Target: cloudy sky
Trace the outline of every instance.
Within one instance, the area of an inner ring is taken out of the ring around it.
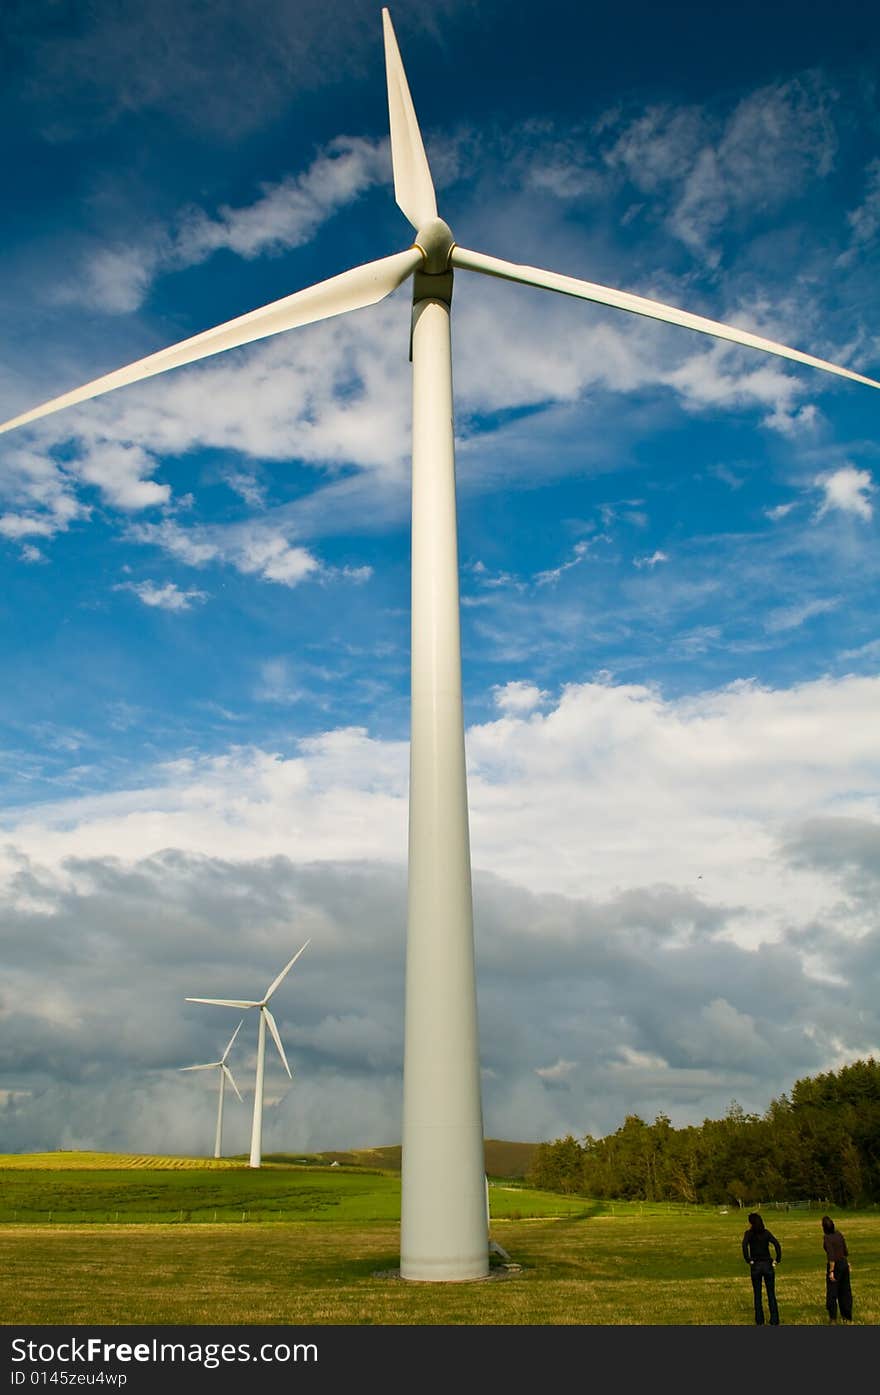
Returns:
[[[454,308],[463,642],[486,1135],[525,1140],[611,1131],[631,1111],[685,1125],[738,1103],[758,1112],[798,1078],[880,1050],[880,628],[880,393],[623,313],[457,272]],[[258,997],[306,937],[312,942],[274,1001],[295,1081],[270,1060],[264,1147],[306,1149],[384,1144],[399,1140],[404,966],[409,634],[409,300],[406,286],[380,305],[126,388],[0,439],[0,785],[0,1150],[82,1147],[207,1152],[213,1144],[213,1082],[178,1068],[218,1058],[239,1016],[183,1002],[187,995]],[[463,245],[658,298],[880,377],[880,115],[877,90],[880,20],[853,0],[827,15],[798,3],[602,7],[400,0],[391,8],[445,217]],[[181,338],[411,242],[392,195],[379,4],[355,0],[32,2],[4,6],[1,420]],[[229,1060],[247,1102],[228,1106],[227,1150],[247,1146],[257,1024],[247,1020]]]

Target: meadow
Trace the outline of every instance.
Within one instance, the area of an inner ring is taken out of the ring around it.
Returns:
[[[0,1319],[5,1324],[183,1324],[752,1325],[751,1286],[740,1253],[744,1214],[717,1208],[603,1202],[530,1190],[516,1179],[496,1179],[490,1187],[491,1235],[510,1256],[511,1268],[494,1255],[490,1280],[452,1285],[407,1284],[396,1278],[399,1237],[399,1174],[376,1167],[271,1159],[259,1172],[229,1159],[219,1168],[201,1160],[114,1160],[92,1155],[49,1155],[41,1161],[0,1158]],[[784,1247],[776,1285],[784,1325],[820,1325],[826,1321],[819,1210],[764,1211]],[[880,1213],[838,1214],[851,1250],[857,1324],[880,1323]]]

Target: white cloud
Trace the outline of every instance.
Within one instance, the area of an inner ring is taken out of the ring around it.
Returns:
[[[830,612],[838,608],[841,603],[840,597],[806,600],[787,606],[778,608],[768,613],[764,620],[765,627],[771,634],[796,628],[815,616]]]
[[[830,512],[836,511],[853,514],[869,522],[874,514],[870,497],[876,490],[870,471],[857,469],[852,466],[845,466],[815,478],[814,485],[823,491],[824,497],[815,516],[820,519]]]
[[[320,575],[323,569],[317,558],[305,548],[291,543],[286,536],[268,526],[258,522],[230,525],[203,526],[186,529],[173,519],[167,518],[160,523],[136,525],[129,532],[133,540],[148,545],[158,546],[185,564],[200,568],[211,562],[226,563],[245,575],[257,575],[266,580],[293,587],[308,577]]]
[[[75,481],[45,451],[13,445],[5,445],[3,456],[3,471],[0,477],[0,500],[12,507],[10,511],[0,515],[0,536],[13,539],[30,536],[50,538],[57,533],[66,531],[74,521],[87,518],[90,510],[75,497]]]
[[[787,411],[781,406],[776,407],[763,421],[764,426],[777,431],[781,434],[791,438],[815,432],[822,415],[814,404],[806,404],[793,411]]]
[[[702,148],[686,178],[683,193],[670,218],[670,227],[696,251],[703,251],[711,263],[717,262],[719,254],[712,244],[734,212],[772,208],[811,181],[826,177],[833,166],[837,143],[830,115],[836,95],[816,73],[767,87],[745,97],[730,116],[717,142]]]
[[[735,491],[740,489],[743,485],[745,481],[745,477],[738,474],[727,466],[722,464],[717,464],[709,467],[709,474],[727,484],[730,489]]]
[[[646,566],[653,569],[658,564],[669,560],[668,554],[658,549],[651,555],[633,559],[633,565],[637,568],[641,568]]]
[[[636,187],[645,192],[655,194],[673,182],[680,182],[691,172],[694,159],[707,134],[706,117],[697,107],[674,108],[667,106],[653,106],[629,123],[605,155],[606,162],[613,168],[623,168]]]
[[[129,314],[143,305],[161,257],[158,242],[154,239],[140,244],[116,246],[101,246],[89,252],[77,268],[75,276],[55,286],[51,292],[51,299],[60,304],[86,305],[92,310],[100,310],[110,314]]]
[[[701,1006],[699,1012],[682,1024],[681,1040],[683,1046],[692,1059],[702,1066],[753,1067],[758,1062],[765,1043],[752,1015],[736,1008],[723,997],[719,996]]]
[[[796,887],[777,866],[773,849],[777,833],[800,807],[860,804],[859,790],[870,788],[880,757],[871,711],[880,691],[877,680],[853,679],[835,683],[828,680],[777,693],[746,684],[672,704],[645,688],[587,684],[570,687],[552,712],[473,727],[469,735],[475,863],[534,889],[590,896],[625,885],[665,883],[694,886],[700,874],[702,890],[745,907],[740,928],[745,935],[773,936],[797,906],[807,916],[829,894]],[[580,830],[573,845],[570,830]]]
[[[712,267],[720,261],[721,235],[745,216],[774,207],[812,181],[826,177],[833,165],[837,144],[831,113],[837,95],[817,72],[808,72],[787,81],[770,85],[745,96],[723,120],[701,107],[652,106],[626,124],[605,154],[607,164],[624,172],[639,191],[650,195],[653,209],[667,209],[666,223],[669,230]],[[615,132],[619,122],[612,116],[608,124]]]
[[[16,539],[28,536],[50,537],[67,527],[71,517],[79,516],[78,510],[66,515],[61,509],[50,514],[35,515],[6,513],[0,516],[0,535],[10,539]]]
[[[373,576],[373,568],[367,564],[357,567],[347,566],[340,568],[326,568],[322,570],[325,576],[341,577],[359,584],[363,584]]]
[[[0,499],[17,507],[18,512],[6,514],[0,521],[0,533],[11,538],[30,534],[48,537],[67,529],[73,521],[88,518],[90,510],[76,494],[83,485],[96,487],[107,504],[128,514],[169,502],[171,489],[150,479],[159,462],[140,445],[131,444],[130,440],[114,440],[92,429],[77,438],[78,454],[62,463],[51,458],[50,443],[68,439],[77,419],[59,422],[52,418],[37,427],[36,437],[47,444],[41,449],[13,444],[5,446],[3,479],[0,483]]]
[[[116,508],[126,512],[134,512],[168,503],[171,495],[171,488],[147,478],[159,464],[139,445],[100,441],[88,446],[72,468],[83,481],[98,487],[108,502]]]
[[[579,200],[585,197],[596,199],[604,190],[604,183],[598,171],[584,167],[573,151],[559,152],[555,163],[550,152],[542,151],[541,161],[530,165],[526,178],[529,185],[540,192],[548,192],[561,200]]]
[[[858,252],[870,245],[880,228],[880,159],[875,159],[869,163],[866,170],[865,193],[863,201],[858,207],[846,215],[851,228],[851,245],[838,259],[839,263],[846,264],[854,259]]]
[[[160,586],[149,580],[139,583],[122,583],[116,586],[114,590],[131,590],[148,607],[178,612],[191,609],[193,602],[207,599],[207,593],[194,589],[182,591],[176,583],[170,582]]]
[[[260,666],[260,679],[255,695],[258,700],[268,702],[285,704],[297,702],[305,695],[304,690],[292,677],[290,664],[284,658],[275,658],[263,662]]]
[[[720,640],[722,632],[720,626],[702,625],[676,635],[673,640],[670,647],[673,654],[690,658],[708,652],[716,646]]]
[[[522,714],[530,712],[548,700],[549,694],[534,684],[518,680],[508,682],[501,686],[496,687],[493,691],[495,705],[502,711],[507,713]]]
[[[382,476],[402,479],[409,446],[409,400],[406,357],[408,304],[399,294],[375,307],[287,334],[174,371],[97,400],[86,409],[47,420],[47,427],[62,441],[83,430],[83,422],[102,441],[138,442],[143,451],[159,456],[205,448],[237,452],[261,461],[356,465]]]
[[[183,210],[169,228],[148,230],[139,241],[97,246],[86,254],[74,275],[54,289],[51,297],[59,303],[84,304],[111,314],[129,314],[144,304],[154,280],[160,275],[204,262],[220,249],[249,260],[295,248],[307,243],[327,220],[373,186],[388,182],[390,166],[389,142],[341,136],[330,142],[305,171],[263,186],[258,197],[248,204],[221,207],[214,216],[194,206]]]
[[[171,259],[177,265],[190,265],[205,259],[218,249],[226,249],[249,260],[264,253],[294,248],[310,240],[321,224],[372,186],[388,183],[390,159],[388,140],[377,141],[341,136],[332,141],[300,176],[289,176],[275,185],[265,185],[259,198],[248,206],[222,208],[214,218],[197,209],[189,212],[176,236]]]
[[[233,543],[232,560],[237,569],[246,574],[257,574],[268,580],[292,587],[320,569],[320,563],[306,548],[291,545],[282,535],[255,527],[240,529]]]
[[[535,585],[542,586],[556,582],[563,573],[581,564],[587,557],[594,540],[581,540],[574,545],[571,556],[568,560],[553,568],[538,572],[534,577]]]
[[[804,389],[802,384],[787,374],[779,360],[763,354],[747,354],[742,350],[733,349],[726,343],[716,342],[707,350],[698,350],[678,366],[662,375],[661,379],[681,393],[685,408],[700,410],[719,407],[734,408],[750,407],[757,403],[772,406],[775,412],[787,410],[795,396]]]
[[[856,658],[871,661],[880,660],[880,639],[874,639],[854,649],[849,649],[842,651],[839,657],[843,660]]]
[[[568,1077],[577,1067],[577,1062],[564,1060],[560,1058],[551,1066],[535,1068],[535,1074],[544,1080],[551,1081],[560,1081]]]
[[[243,470],[227,472],[224,476],[225,483],[248,504],[255,508],[262,508],[265,503],[265,487],[256,476]]]
[[[221,549],[210,537],[207,529],[197,527],[189,529],[184,528],[172,518],[165,518],[158,524],[135,524],[129,531],[134,541],[159,547],[186,564],[195,567],[200,567],[221,556]]]
[[[619,1059],[611,1063],[611,1068],[616,1071],[635,1069],[648,1072],[663,1072],[669,1069],[668,1062],[662,1057],[651,1055],[643,1051],[639,1051],[627,1045],[622,1045],[617,1050],[617,1055]]]

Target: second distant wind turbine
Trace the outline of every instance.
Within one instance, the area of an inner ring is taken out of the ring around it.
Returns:
[[[244,1020],[239,1023],[228,1043],[219,1061],[205,1064],[179,1068],[185,1072],[217,1069],[219,1074],[219,1095],[217,1121],[216,1125],[214,1157],[219,1159],[222,1154],[222,1134],[224,1103],[224,1093],[225,1083],[227,1078],[239,1100],[244,1103],[230,1069],[226,1064],[229,1053]]]
[[[270,985],[262,1000],[224,1000],[187,997],[185,1001],[245,1009],[257,1008],[259,1012],[259,1027],[254,1106],[249,1165],[253,1168],[261,1167],[261,1149],[265,1056],[265,1040],[267,1024],[288,1077],[292,1079],[292,1073],[288,1064],[274,1017],[268,1007],[268,1003],[288,973],[311,941],[307,940]]]

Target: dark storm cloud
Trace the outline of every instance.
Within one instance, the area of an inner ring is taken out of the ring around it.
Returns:
[[[877,822],[853,817],[826,817],[806,820],[784,845],[783,852],[794,866],[815,868],[836,875],[844,888],[859,896],[866,896],[880,884],[880,826]]]
[[[184,1002],[187,996],[259,998],[287,959],[311,936],[311,944],[272,1003],[295,1075],[292,1085],[270,1055],[267,1077],[267,1148],[371,1146],[398,1139],[402,1051],[405,882],[404,869],[373,864],[295,864],[282,856],[245,864],[169,851],[128,866],[111,859],[68,859],[56,873],[21,858],[2,919],[6,961],[17,966],[4,985],[0,1083],[8,1093],[2,1118],[6,1150],[82,1145],[148,1151],[205,1151],[211,1139],[216,1087],[208,1076],[180,1076],[179,1067],[218,1059],[241,1013]],[[725,937],[731,910],[669,886],[637,888],[597,903],[529,893],[490,875],[477,875],[475,890],[486,1133],[517,1138],[609,1131],[633,1110],[653,1116],[662,1109],[680,1123],[722,1113],[733,1098],[759,1111],[800,1076],[821,1069],[834,1050],[859,1051],[880,1035],[878,1004],[865,987],[878,962],[877,935],[842,947],[834,968],[851,980],[846,996],[858,1011],[841,1014],[840,991],[804,972],[805,928],[794,929],[789,940],[749,951]],[[232,1110],[228,1148],[246,1146],[256,1031],[249,1019],[229,1060],[247,1103]]]

